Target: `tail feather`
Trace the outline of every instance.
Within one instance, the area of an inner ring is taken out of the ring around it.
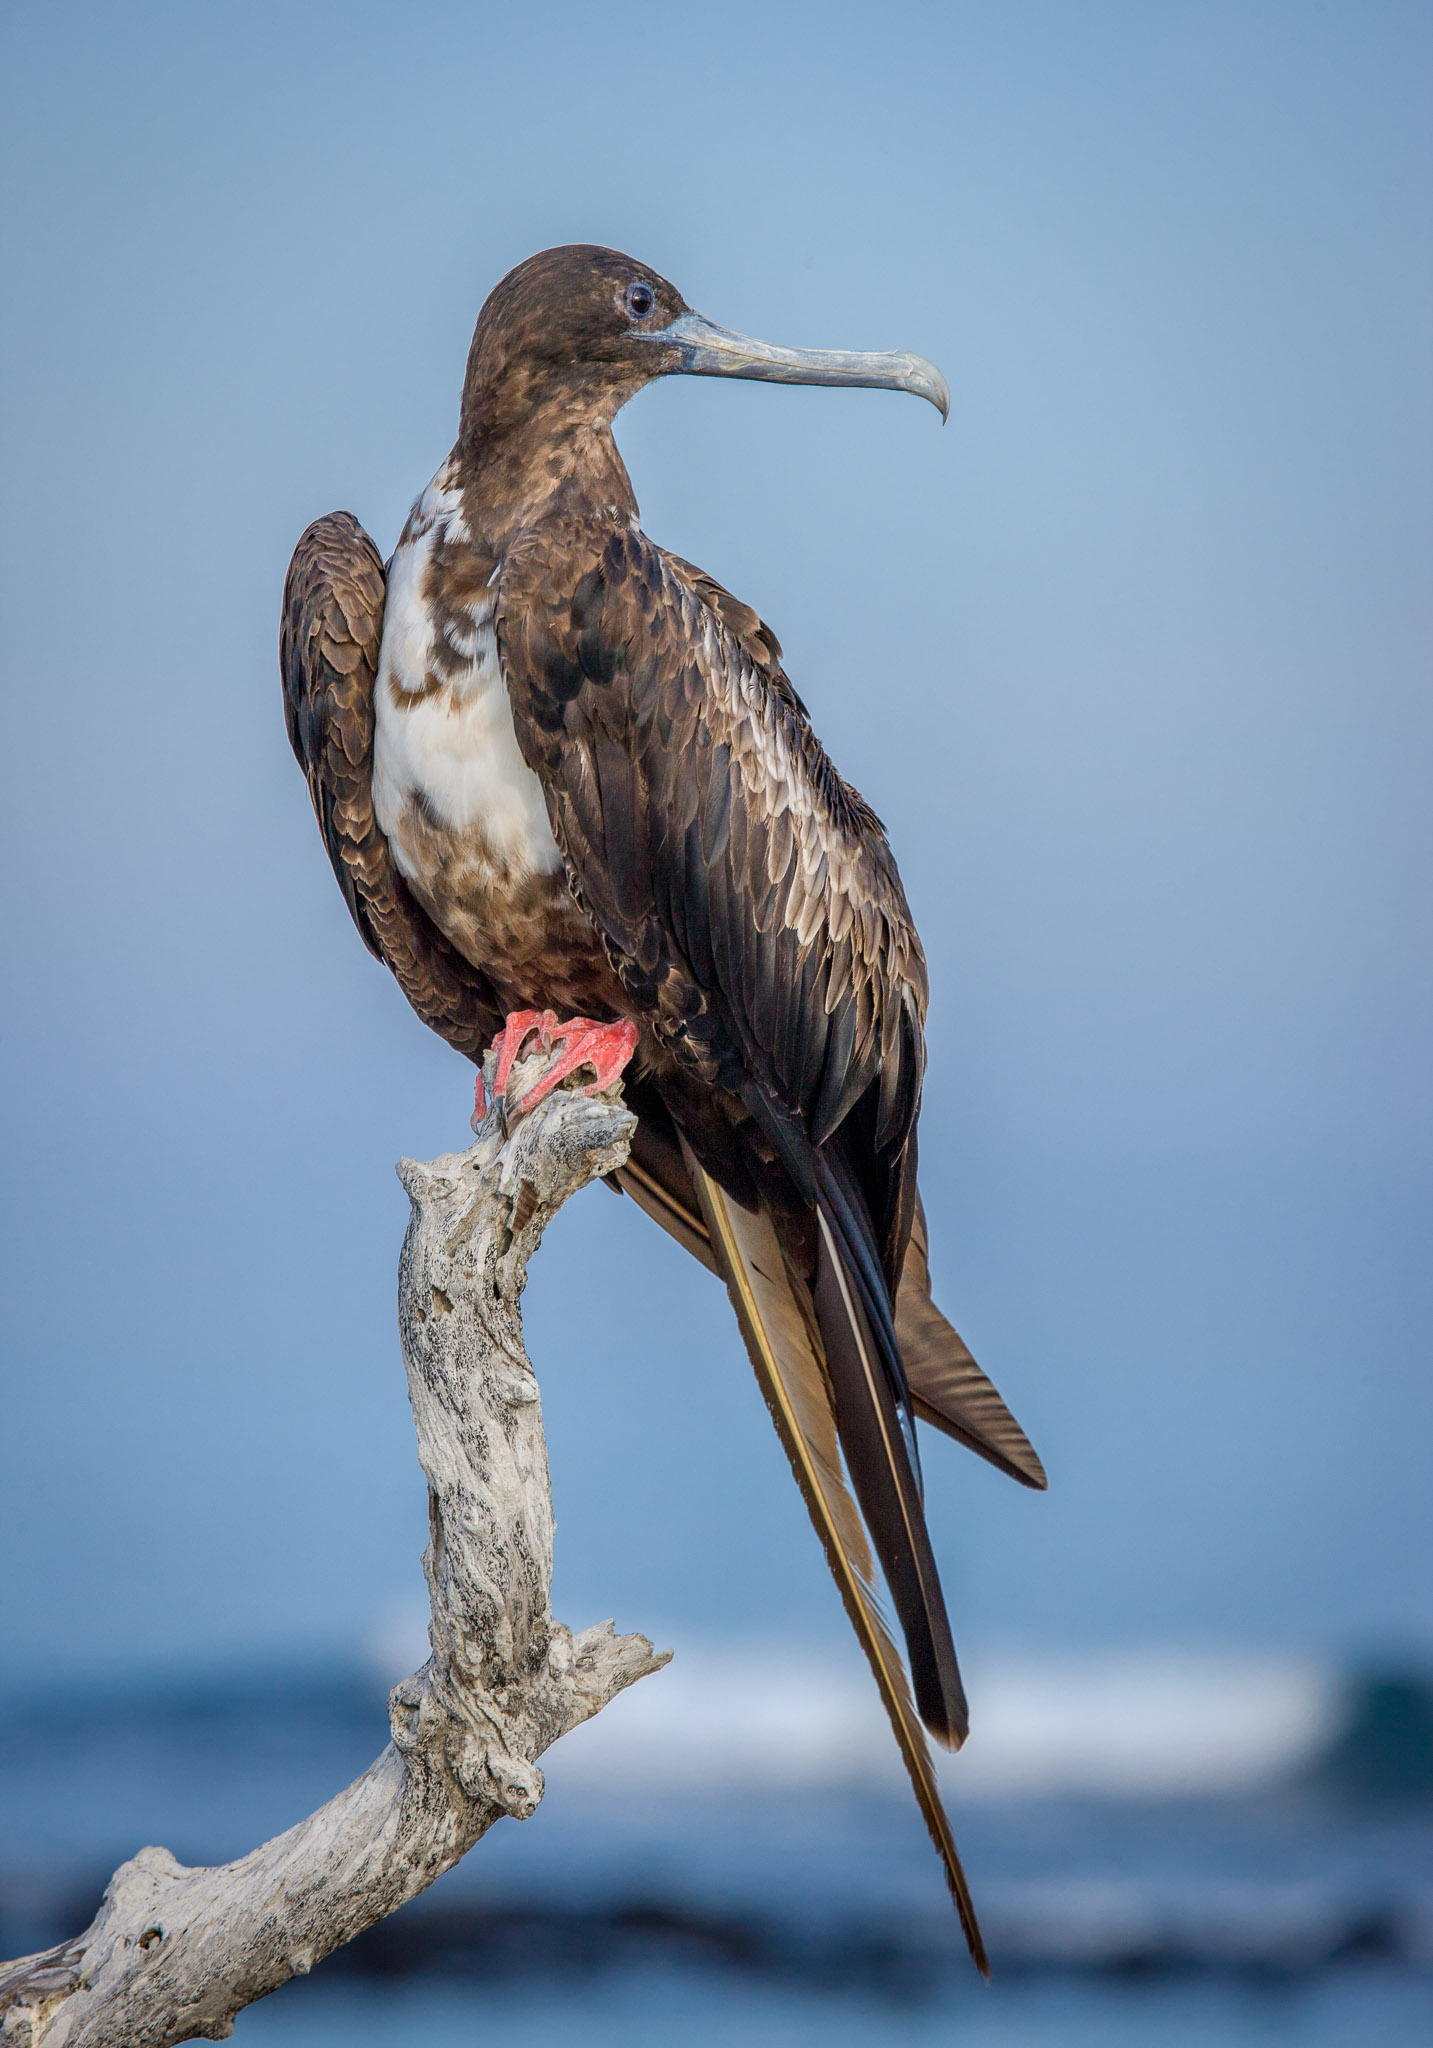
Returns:
[[[688,1153],[686,1162],[701,1208],[711,1250],[726,1282],[757,1377],[821,1541],[846,1610],[872,1669],[920,1807],[938,1851],[973,1959],[987,1978],[989,1967],[975,1911],[901,1659],[882,1612],[869,1540],[844,1473],[816,1303],[810,1290],[793,1274],[770,1218],[741,1209]],[[878,1372],[867,1330],[865,1372]],[[848,1324],[858,1330],[865,1318],[857,1311]]]
[[[896,1305],[896,1329],[915,1414],[1027,1487],[1043,1491],[1048,1483],[1042,1462],[998,1392],[932,1298],[928,1262],[928,1238],[923,1208],[918,1198]]]
[[[925,1214],[917,1197],[912,1231],[895,1304],[895,1328],[913,1413],[1027,1487],[1043,1490],[1048,1482],[1040,1459],[1000,1394],[931,1297]],[[631,1159],[613,1178],[660,1225],[711,1272],[719,1272],[707,1229],[679,1144],[659,1101],[651,1105],[644,1097],[638,1105],[641,1119]]]
[[[905,1636],[917,1703],[926,1727],[944,1747],[959,1747],[968,1734],[968,1713],[942,1590],[925,1522],[913,1416],[891,1312],[867,1211],[836,1165],[822,1157],[819,1166],[819,1247],[814,1298],[841,1444],[854,1488],[884,1571]]]

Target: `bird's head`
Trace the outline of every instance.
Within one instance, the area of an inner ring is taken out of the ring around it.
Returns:
[[[945,380],[929,360],[906,352],[826,351],[780,347],[731,332],[690,309],[674,285],[649,266],[611,249],[579,243],[541,252],[516,267],[495,287],[480,312],[469,358],[463,404],[465,425],[502,431],[556,405],[582,411],[591,423],[605,426],[634,393],[657,377],[680,373],[788,383],[864,386],[908,391],[928,399],[946,417],[950,400]]]

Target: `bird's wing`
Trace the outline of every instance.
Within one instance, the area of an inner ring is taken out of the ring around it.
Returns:
[[[780,642],[772,629],[757,613],[704,570],[668,550],[660,551],[669,569],[713,611],[744,654],[774,688],[787,695],[804,717],[805,708],[784,672]]]
[[[418,1015],[459,1051],[476,1061],[503,1023],[500,1005],[487,979],[453,948],[414,899],[395,867],[373,812],[371,785],[375,689],[385,601],[385,571],[376,547],[351,513],[337,512],[315,521],[300,537],[285,584],[280,653],[286,724],[294,754],[304,770],[322,836],[350,913],[369,949],[389,966]]]
[[[1042,1491],[1047,1483],[1043,1465],[1020,1426],[955,1329],[933,1301],[928,1261],[928,1235],[923,1206],[916,1194],[910,1237],[896,1297],[896,1332],[916,1415],[1023,1484]],[[697,566],[664,550],[669,566],[715,614],[773,690],[787,697],[804,716],[805,709],[783,671],[781,646],[773,630],[754,610]],[[709,1247],[693,1243],[693,1201],[685,1197],[686,1172],[674,1145],[666,1147],[667,1155],[635,1163],[630,1191],[674,1235],[706,1263],[711,1263]]]
[[[714,609],[638,530],[558,517],[530,530],[510,552],[499,581],[495,624],[520,747],[540,780],[573,888],[597,927],[632,1005],[666,1047],[684,1082],[742,1105],[748,1159],[774,1159],[808,1222],[807,1268],[828,1383],[853,1486],[902,1623],[920,1715],[937,1740],[956,1747],[967,1733],[966,1705],[923,1511],[913,1415],[891,1307],[915,1195],[908,1173],[923,1061],[924,962],[880,823],[835,772],[789,687],[775,687]],[[704,1150],[709,1139],[678,1086],[661,1086],[685,1141],[727,1192],[743,1197],[756,1184]]]
[[[925,964],[880,822],[833,769],[789,685],[777,686],[683,573],[638,531],[553,519],[529,531],[509,555],[500,583],[496,626],[521,748],[545,786],[550,817],[576,887],[636,1007],[700,1079],[740,1094],[754,1076],[773,1112],[796,1120],[809,1145],[820,1148],[871,1090],[874,1150],[898,1158],[916,1118],[921,1075]]]
[[[881,1610],[868,1541],[843,1470],[819,1332],[812,1324],[809,1291],[790,1269],[771,1218],[739,1206],[688,1152],[687,1161],[712,1248],[724,1278],[766,1402],[826,1555],[848,1615],[872,1669],[921,1810],[940,1856],[972,1956],[985,1976],[989,1971],[978,1921],[905,1672]]]

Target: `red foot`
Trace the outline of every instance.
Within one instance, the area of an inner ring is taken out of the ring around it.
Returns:
[[[607,1025],[581,1018],[549,1026],[549,1043],[566,1045],[560,1060],[531,1088],[519,1105],[523,1112],[530,1110],[563,1079],[585,1065],[592,1067],[595,1079],[582,1090],[591,1096],[611,1086],[630,1060],[638,1042],[638,1026],[628,1018]]]
[[[498,1063],[494,1080],[495,1095],[501,1096],[505,1094],[513,1066],[527,1038],[535,1032],[543,1049],[550,1043],[548,1034],[557,1021],[552,1011],[527,1010],[509,1013],[503,1029],[495,1040],[492,1048],[498,1052]]]
[[[529,1038],[535,1034],[541,1051],[564,1046],[561,1056],[515,1106],[522,1114],[532,1109],[566,1077],[584,1066],[591,1066],[596,1078],[582,1090],[590,1096],[611,1086],[631,1058],[638,1040],[638,1026],[627,1018],[606,1025],[583,1017],[560,1022],[552,1010],[512,1012],[491,1048],[498,1056],[493,1082],[494,1099],[505,1098],[512,1071]],[[477,1129],[487,1115],[487,1098],[481,1069],[476,1082],[473,1128]]]

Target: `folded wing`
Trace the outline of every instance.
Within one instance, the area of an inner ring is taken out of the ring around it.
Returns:
[[[371,786],[376,681],[385,601],[384,567],[373,542],[351,514],[338,511],[314,522],[302,535],[291,562],[285,586],[280,653],[286,725],[295,756],[304,770],[324,843],[349,911],[369,950],[389,966],[416,1012],[441,1036],[476,1062],[503,1024],[491,984],[453,948],[416,902],[396,868],[374,817]]]

